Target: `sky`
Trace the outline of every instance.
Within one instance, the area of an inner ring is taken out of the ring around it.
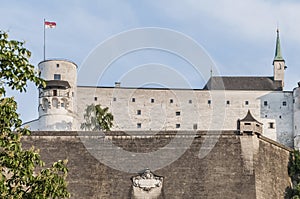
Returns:
[[[1,0],[0,15],[0,29],[8,32],[10,39],[22,40],[26,42],[25,46],[32,52],[31,63],[36,66],[43,58],[43,19],[57,23],[56,29],[46,29],[46,59],[61,58],[71,60],[77,64],[80,72],[82,66],[95,48],[108,39],[123,32],[138,28],[155,27],[176,31],[189,37],[199,44],[214,62],[218,75],[231,76],[273,76],[272,62],[275,50],[276,28],[280,28],[281,51],[288,67],[285,74],[285,90],[291,91],[300,79],[300,61],[299,57],[300,49],[300,2],[295,0],[245,0],[241,1],[229,0],[187,0],[183,1],[177,0],[170,1],[164,0],[157,1],[149,0],[132,0],[128,1],[120,0],[91,0],[87,1],[79,0],[46,0],[42,1],[34,0],[21,1],[13,0]],[[142,51],[131,53],[117,60],[108,71],[108,75],[97,85],[113,86],[115,81],[124,80],[126,86],[141,86],[141,79],[135,78],[137,73],[143,78],[151,79],[156,74],[164,74],[164,66],[169,69],[179,70],[186,78],[191,79],[190,88],[202,88],[205,80],[196,77],[186,62],[178,57],[167,52],[147,49]],[[14,95],[18,103],[20,116],[24,122],[38,118],[38,96],[37,89],[30,83],[26,92],[21,94],[11,91],[8,95]],[[146,74],[143,73],[151,68],[152,73]],[[131,75],[123,76],[137,68]],[[163,86],[155,79],[154,83]],[[170,78],[171,83],[176,78]]]

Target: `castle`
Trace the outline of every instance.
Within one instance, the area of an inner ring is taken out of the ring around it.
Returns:
[[[259,76],[251,77],[231,76],[212,76],[202,89],[178,89],[156,88],[132,88],[124,87],[118,82],[112,87],[77,86],[77,65],[71,61],[51,59],[40,62],[38,66],[42,78],[46,80],[47,87],[39,89],[39,119],[25,123],[32,131],[69,131],[80,130],[80,125],[84,120],[85,108],[92,103],[99,104],[103,107],[108,107],[114,116],[114,125],[112,131],[144,131],[195,130],[199,131],[218,130],[237,130],[237,120],[244,118],[249,110],[257,121],[262,123],[261,131],[262,135],[289,147],[300,147],[300,102],[300,84],[292,91],[284,91],[284,85],[285,61],[282,56],[280,44],[279,31],[277,33],[275,55],[273,62],[274,76]]]

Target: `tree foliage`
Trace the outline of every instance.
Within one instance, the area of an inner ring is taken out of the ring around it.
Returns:
[[[101,131],[99,130],[109,131],[110,129],[113,125],[113,115],[109,112],[109,108],[107,107],[103,108],[102,109],[100,104],[96,105],[92,104],[87,106],[84,116],[85,122],[81,123],[81,129],[92,131]]]
[[[53,163],[52,167],[48,168],[44,168],[45,163],[42,161],[38,151],[33,147],[27,150],[22,148],[21,139],[23,135],[31,135],[29,130],[21,127],[22,122],[17,112],[17,104],[13,97],[5,97],[6,88],[19,91],[26,91],[27,82],[30,81],[34,83],[38,86],[45,86],[45,82],[39,77],[33,66],[29,63],[30,51],[23,46],[24,42],[13,40],[8,40],[8,34],[2,31],[0,31],[0,116],[0,198],[35,198],[39,199],[50,198],[64,198],[70,195],[67,189],[66,178],[67,172],[66,161],[60,161]]]
[[[292,153],[291,153],[289,161],[288,172],[292,182],[292,186],[287,188],[286,197],[284,198],[291,199],[300,199],[300,152],[297,150],[296,150]]]

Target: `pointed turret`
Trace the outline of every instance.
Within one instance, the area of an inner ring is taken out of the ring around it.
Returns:
[[[274,71],[274,81],[277,81],[281,86],[283,90],[284,84],[284,72],[286,68],[285,63],[285,61],[282,56],[281,48],[280,43],[279,30],[277,29],[276,47],[275,52],[275,56],[273,61]]]
[[[277,29],[277,33],[276,44],[275,54],[274,61],[284,61],[283,57],[282,56],[280,44],[279,29]]]

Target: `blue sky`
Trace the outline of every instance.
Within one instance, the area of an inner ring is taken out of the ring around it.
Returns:
[[[32,51],[31,62],[36,66],[43,58],[43,19],[57,22],[57,28],[47,30],[47,58],[65,58],[74,61],[80,67],[83,62],[92,50],[100,43],[112,36],[121,32],[136,28],[149,27],[158,27],[171,29],[182,33],[192,38],[200,44],[210,56],[215,63],[221,75],[272,76],[272,63],[275,49],[276,29],[278,25],[280,30],[282,51],[288,67],[286,74],[286,85],[285,90],[292,90],[300,79],[300,61],[299,57],[300,49],[300,2],[289,0],[245,0],[241,1],[229,0],[216,0],[206,1],[202,0],[170,1],[133,0],[129,1],[114,0],[106,1],[51,0],[39,1],[29,0],[25,1],[9,0],[2,0],[0,10],[1,29],[9,32],[10,38],[26,41],[26,47]],[[23,94],[9,93],[15,95],[19,105],[19,110],[22,120],[26,121],[37,118],[37,90],[30,84],[27,93]],[[119,65],[130,62],[133,67],[150,64],[152,59],[156,58],[155,62],[165,59],[164,65],[175,65],[182,62],[163,53],[153,52],[141,52],[145,60],[139,60],[140,54],[130,55],[125,59],[119,61]],[[118,76],[104,80],[103,85],[111,85],[118,80]],[[192,87],[200,89],[203,85],[203,81],[197,82],[195,78]],[[120,71],[116,63],[115,71]],[[135,85],[132,79],[129,85]],[[127,72],[123,67],[122,72]]]

